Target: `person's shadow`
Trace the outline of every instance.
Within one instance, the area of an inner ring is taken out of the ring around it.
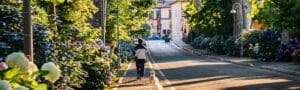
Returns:
[[[122,83],[130,83],[138,80],[136,79],[132,80],[130,80]]]

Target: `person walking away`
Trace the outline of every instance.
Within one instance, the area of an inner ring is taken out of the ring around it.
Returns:
[[[137,79],[142,79],[140,78],[144,76],[144,69],[145,63],[147,59],[147,53],[148,53],[146,48],[143,44],[143,40],[142,39],[138,39],[138,45],[134,48],[136,49],[135,54],[136,67],[137,73]]]

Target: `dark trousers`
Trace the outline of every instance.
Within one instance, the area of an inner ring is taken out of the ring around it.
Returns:
[[[144,74],[144,70],[145,60],[143,59],[137,59],[136,62],[137,75],[141,76],[142,78]]]

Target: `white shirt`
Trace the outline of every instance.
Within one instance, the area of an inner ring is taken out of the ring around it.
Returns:
[[[146,59],[147,54],[147,50],[145,49],[137,49],[135,55],[136,57],[137,55],[137,59]]]

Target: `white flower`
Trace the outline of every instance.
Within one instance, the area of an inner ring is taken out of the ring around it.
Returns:
[[[60,75],[61,72],[59,68],[57,67],[56,66],[53,62],[47,62],[49,63],[45,63],[44,66],[43,64],[41,70],[49,71],[49,72],[46,76],[45,74],[45,78],[53,83],[59,79]]]
[[[32,62],[29,62],[29,67],[28,72],[30,75],[35,72],[39,70],[38,69],[36,65]]]
[[[6,60],[6,64],[9,65],[7,66],[11,68],[14,67],[18,68],[20,71],[20,72],[24,72],[28,71],[29,67],[29,62],[28,58],[23,54],[25,53],[17,52],[15,53],[13,53],[7,56]]]
[[[23,86],[19,86],[15,88],[12,89],[15,90],[29,90],[29,88]]]
[[[11,90],[12,89],[10,83],[9,82],[5,80],[1,80],[0,83],[0,90]]]

